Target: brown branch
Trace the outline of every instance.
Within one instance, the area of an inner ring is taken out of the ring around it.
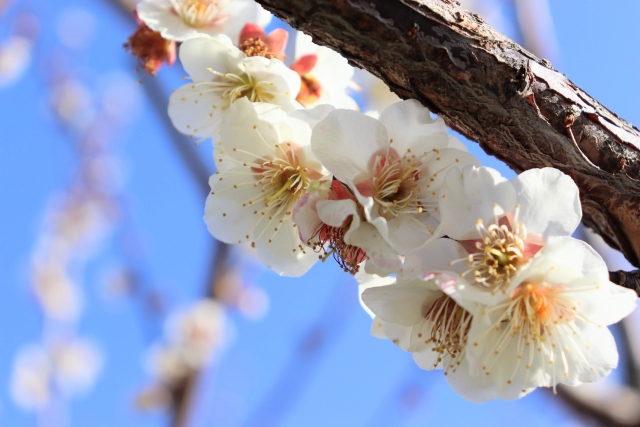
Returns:
[[[635,270],[628,272],[620,270],[621,271],[609,272],[609,279],[610,281],[626,288],[634,290],[640,297],[640,270]]]
[[[550,63],[535,56],[493,29],[478,16],[463,9],[453,0],[256,0],[261,4],[294,27],[313,36],[314,41],[338,51],[353,63],[380,77],[401,97],[416,99],[443,117],[450,126],[481,145],[485,151],[498,157],[518,172],[532,168],[552,166],[570,175],[580,189],[585,224],[603,236],[611,246],[622,251],[631,263],[640,266],[640,160],[640,131],[607,109],[551,67]]]

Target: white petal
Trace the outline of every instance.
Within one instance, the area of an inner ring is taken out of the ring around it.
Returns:
[[[492,222],[495,217],[494,208],[497,204],[503,211],[510,212],[515,204],[516,195],[512,184],[504,178],[494,169],[483,167],[467,166],[460,171],[453,169],[447,174],[442,189],[442,197],[440,201],[440,209],[442,221],[442,233],[457,240],[477,238],[476,222],[480,218],[487,224]]]
[[[425,370],[442,369],[443,364],[443,360],[438,361],[442,354],[436,351],[434,342],[430,341],[432,330],[434,326],[433,322],[423,318],[418,324],[414,325],[411,332],[410,349],[414,360],[419,367]]]
[[[449,371],[446,377],[448,383],[454,391],[467,400],[476,403],[482,403],[495,398],[498,396],[498,385],[493,380],[493,378],[482,373],[475,375],[471,375],[468,360],[462,359],[460,365],[455,372]]]
[[[279,151],[276,147],[281,139],[278,133],[279,124],[284,118],[286,114],[274,105],[251,103],[247,98],[241,98],[232,104],[228,109],[220,129],[220,139],[229,154],[240,162],[254,163],[259,165],[274,158]]]
[[[620,286],[607,281],[603,281],[598,275],[594,274],[578,278],[573,281],[566,284],[565,290],[565,294],[574,300],[578,304],[581,315],[586,317],[592,324],[604,326],[610,325],[616,323],[633,312],[637,304],[637,294],[633,290],[624,288]]]
[[[257,56],[245,58],[242,63],[247,73],[255,78],[259,82],[268,82],[274,84],[267,90],[275,96],[269,102],[280,106],[280,99],[287,99],[290,101],[294,101],[300,89],[300,78],[298,74],[289,68],[281,61],[275,58],[269,59]],[[281,107],[288,106],[290,105],[286,104]]]
[[[258,204],[242,206],[242,204],[257,197],[260,201],[261,189],[245,183],[252,182],[245,176],[227,176],[220,182],[220,175],[213,174],[208,181],[214,194],[209,194],[206,201],[204,220],[211,234],[217,239],[227,243],[251,242],[254,226],[261,216],[253,214]],[[246,239],[246,235],[250,235],[250,239]],[[239,186],[234,189],[234,185]]]
[[[345,243],[364,249],[367,256],[367,261],[365,264],[365,272],[372,274],[387,275],[399,272],[402,266],[399,256],[382,237],[377,229],[368,222],[363,222],[356,228],[354,223],[351,224],[349,231],[345,236]]]
[[[311,132],[315,125],[326,117],[334,108],[330,105],[321,105],[311,109],[301,109],[293,111],[288,115],[285,121],[291,129],[292,133],[292,140],[297,142],[298,145],[306,144],[310,144],[311,138]]]
[[[387,339],[387,337],[384,332],[383,326],[383,322],[379,319],[377,317],[373,317],[370,333],[372,336],[383,339]],[[364,304],[363,307],[365,307]]]
[[[144,0],[137,4],[136,11],[139,19],[145,23],[150,28],[155,31],[160,33],[166,40],[184,41],[197,35],[197,31],[193,28],[187,25],[178,15],[174,13],[172,3],[168,0]]]
[[[545,168],[541,169],[533,169],[523,172],[511,181],[516,191],[517,202],[520,206],[519,220],[525,224],[529,233],[535,233],[544,237],[555,236],[570,236],[575,230],[579,224],[582,216],[578,187],[569,176],[554,168]]]
[[[467,146],[463,144],[458,138],[453,135],[449,134],[448,137],[448,147],[457,149],[461,151],[468,152]]]
[[[605,327],[600,327],[579,322],[577,328],[579,332],[576,337],[569,329],[565,334],[568,338],[563,343],[565,347],[565,356],[567,360],[567,377],[564,376],[564,368],[560,354],[562,348],[556,348],[556,377],[558,382],[574,386],[586,383],[598,381],[608,375],[618,364],[618,354],[615,341],[610,331]]]
[[[180,47],[179,56],[182,64],[185,70],[194,81],[212,81],[215,75],[206,70],[210,68],[220,73],[237,72],[240,61],[244,58],[244,54],[238,49],[233,46],[229,38],[223,35],[218,35],[214,37],[199,37],[187,40]]]
[[[345,183],[351,184],[358,175],[368,175],[371,159],[375,153],[386,153],[389,146],[387,133],[384,127],[379,121],[360,113],[349,110],[335,110],[315,126],[312,135],[312,148],[315,155],[321,162],[336,178]]]
[[[209,93],[202,93],[201,89],[193,84],[188,84],[181,87],[172,93],[169,100],[168,110],[168,114],[175,128],[182,133],[194,137],[206,138],[215,136],[218,132],[224,113],[222,109],[223,103],[219,96]]]
[[[312,41],[312,37],[300,31],[296,31],[295,48],[295,58],[297,59],[305,55],[312,54],[316,54],[320,50],[321,46],[317,45]]]
[[[452,239],[444,238],[439,238],[429,245],[417,251],[412,252],[406,255],[402,273],[401,276],[404,278],[423,277],[427,274],[436,271],[451,271],[460,274],[467,269],[465,261],[453,263],[453,261],[465,259],[468,254],[461,245]]]
[[[384,335],[387,338],[394,344],[404,351],[409,351],[410,345],[411,327],[396,324],[382,321],[382,327]]]
[[[420,199],[430,201],[437,203],[442,199],[441,190],[449,171],[454,168],[460,170],[468,166],[481,166],[480,161],[474,156],[469,153],[453,148],[444,148],[434,155],[424,164],[423,169],[422,178],[427,185],[420,185],[418,195]]]
[[[570,267],[574,272],[573,277],[563,277],[562,280],[565,284],[576,278],[591,275],[595,275],[603,282],[608,282],[608,270],[606,264],[600,255],[587,244],[583,241],[568,237],[551,237],[533,260],[529,269],[531,274],[535,274],[534,269],[544,270],[547,263],[553,263]],[[549,272],[549,277],[553,279],[556,270]]]
[[[442,118],[432,118],[428,109],[420,104],[417,100],[411,100],[399,101],[387,107],[380,115],[380,122],[384,125],[387,130],[389,138],[393,140],[392,147],[399,153],[405,153],[409,149],[417,152],[430,151],[434,148],[439,149],[447,147],[448,143],[447,129]]]
[[[363,309],[373,318],[375,317],[375,314],[366,306],[362,300],[362,293],[367,289],[373,287],[384,286],[389,285],[395,282],[395,277],[384,277],[372,274],[367,274],[362,271],[356,273],[355,277],[359,284],[358,288],[359,296],[359,301]],[[382,326],[380,323],[380,327]]]
[[[498,330],[491,324],[487,325],[481,317],[482,307],[474,313],[474,317],[469,333],[467,349],[467,356],[470,366],[470,374],[481,380],[476,383],[467,384],[467,394],[462,396],[476,402],[481,402],[497,398],[509,400],[520,398],[538,387],[550,384],[550,378],[544,371],[552,371],[545,368],[549,365],[550,355],[543,349],[540,353],[534,342],[528,346],[524,345],[524,339],[519,340],[519,336],[513,336],[502,327]],[[494,353],[504,334],[509,334],[497,355]],[[492,316],[493,322],[498,317],[496,312],[496,316]]]
[[[414,280],[406,283],[377,287],[367,288],[362,295],[362,300],[369,309],[384,321],[405,326],[412,326],[423,320],[423,307],[428,306],[443,294],[432,283],[419,280]]]
[[[280,275],[292,277],[298,277],[306,273],[318,260],[318,255],[312,250],[306,247],[300,248],[302,244],[299,238],[298,233],[291,220],[285,220],[284,224],[279,224],[277,233],[273,228],[267,230],[263,235],[256,243],[256,250],[258,257],[262,263]]]
[[[386,222],[387,239],[396,252],[400,254],[407,254],[423,246],[433,235],[434,230],[436,230],[439,224],[429,213],[425,212],[421,214],[413,214],[401,215]],[[383,218],[379,218],[378,221],[383,220]]]

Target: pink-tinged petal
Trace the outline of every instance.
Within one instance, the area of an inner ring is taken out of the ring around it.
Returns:
[[[272,16],[269,12],[265,10],[258,4],[252,0],[235,0],[225,9],[225,13],[229,15],[229,19],[225,22],[224,26],[216,31],[221,31],[229,37],[236,43],[239,39],[239,34],[246,23],[251,22],[263,28],[267,26],[271,20]]]
[[[298,229],[300,240],[306,243],[310,241],[322,225],[322,222],[317,213],[316,203],[323,199],[317,194],[307,193],[298,201],[293,210],[292,214],[292,218]]]
[[[569,176],[554,168],[544,168],[540,169],[531,169],[522,173],[511,181],[516,190],[517,204],[520,204],[519,220],[525,224],[528,232],[539,234],[544,237],[557,236],[570,236],[575,230],[581,221],[582,213],[579,196],[579,191],[576,185]]]
[[[385,153],[389,146],[387,133],[383,125],[377,120],[360,113],[348,110],[334,110],[323,120],[316,125],[312,133],[311,143],[313,152],[323,165],[338,179],[348,185],[352,184],[355,178],[361,175],[369,175],[369,164],[373,156],[378,153]],[[362,180],[367,178],[361,176]]]
[[[384,239],[373,225],[367,222],[363,222],[356,228],[352,225],[346,235],[344,240],[348,244],[364,249],[367,256],[367,261],[365,264],[365,272],[372,274],[387,275],[401,271],[402,264],[399,256]]]
[[[524,260],[528,260],[529,259],[535,255],[542,249],[544,245],[527,242],[525,242],[523,254],[523,258]]]
[[[259,39],[266,43],[266,33],[262,27],[254,23],[247,23],[242,29],[240,33],[239,40],[240,45],[245,41],[251,39]]]
[[[285,57],[285,52],[288,41],[289,36],[288,32],[284,29],[279,28],[274,30],[268,35],[267,40],[267,45],[269,49],[278,59],[283,60]]]
[[[360,222],[356,203],[352,200],[347,199],[343,200],[320,200],[316,203],[318,215],[322,222],[332,227],[341,227],[349,217],[354,217],[353,219],[352,226],[358,227]]]
[[[315,66],[318,60],[318,56],[314,54],[309,54],[301,57],[297,60],[291,65],[291,69],[301,76],[302,76],[310,72]]]

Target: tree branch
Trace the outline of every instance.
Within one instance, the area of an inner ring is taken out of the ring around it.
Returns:
[[[609,272],[610,281],[626,288],[634,290],[640,297],[640,270],[636,270],[629,272],[620,270],[613,272]]]
[[[640,131],[604,107],[551,66],[493,29],[478,16],[462,9],[457,2],[449,0],[256,0],[263,6],[294,27],[313,36],[314,41],[338,51],[355,65],[366,69],[381,78],[401,97],[416,99],[444,118],[447,124],[467,137],[478,142],[485,151],[504,161],[517,172],[539,167],[555,167],[571,176],[580,189],[585,224],[596,231],[613,247],[621,250],[631,263],[640,266],[640,160]]]

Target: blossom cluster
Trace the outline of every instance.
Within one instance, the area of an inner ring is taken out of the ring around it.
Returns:
[[[204,219],[212,236],[226,243],[249,245],[263,264],[284,276],[302,276],[317,262],[333,257],[344,271],[355,275],[361,281],[362,303],[374,318],[371,332],[410,353],[421,368],[443,370],[451,387],[470,401],[480,402],[496,398],[516,399],[541,386],[556,388],[557,383],[576,385],[601,379],[617,365],[618,355],[612,335],[606,327],[629,314],[635,307],[635,293],[609,283],[607,268],[600,256],[587,244],[571,237],[582,217],[578,188],[570,177],[553,168],[531,169],[509,181],[467,152],[463,144],[448,133],[444,122],[415,100],[396,102],[377,114],[364,115],[349,94],[353,70],[343,57],[298,35],[294,60],[287,66],[284,61],[287,36],[278,30],[266,35],[262,9],[250,0],[144,0],[138,7],[138,17],[165,40],[180,42],[179,58],[191,81],[172,93],[167,112],[177,130],[200,140],[212,139],[217,172],[210,177]]]

